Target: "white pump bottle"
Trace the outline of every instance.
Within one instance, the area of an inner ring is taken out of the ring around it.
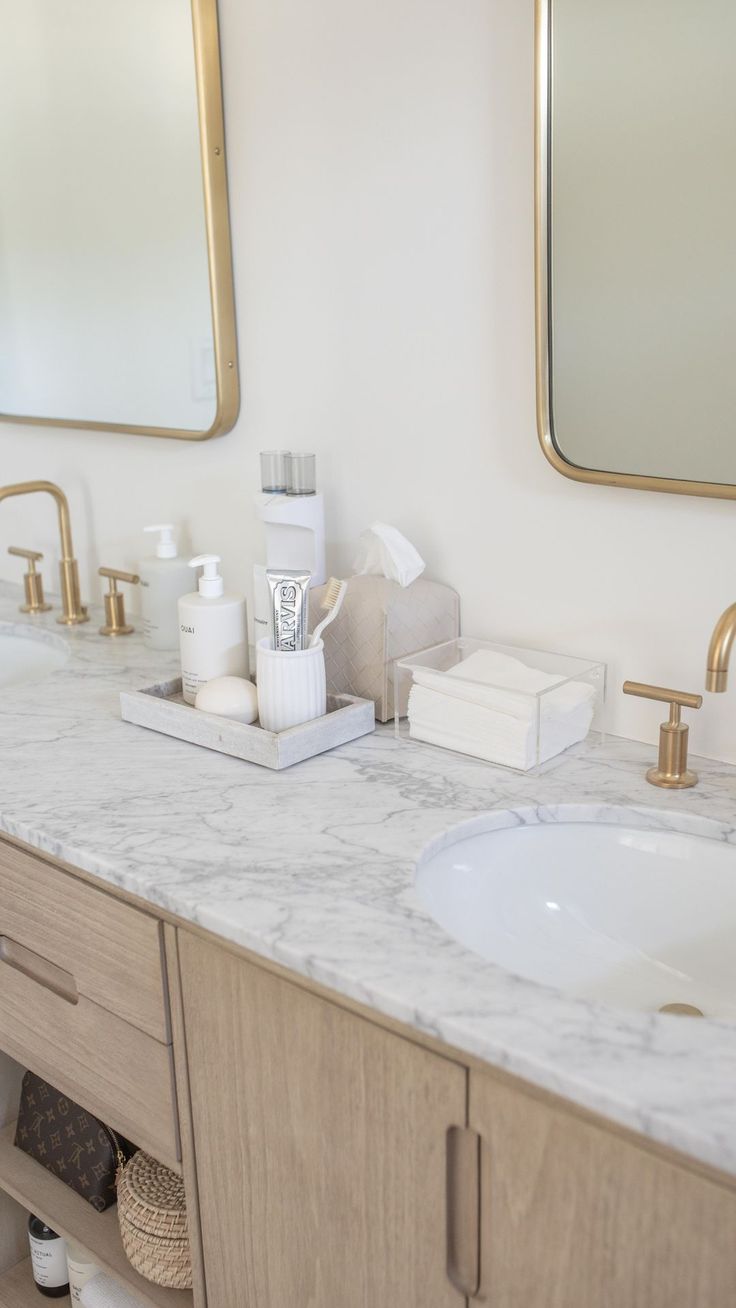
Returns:
[[[189,561],[189,568],[202,567],[203,572],[199,579],[197,592],[187,594],[178,600],[179,631],[182,674],[182,690],[185,703],[194,704],[198,689],[213,678],[228,675],[248,678],[249,672],[246,602],[244,598],[226,594],[222,577],[218,572],[219,556],[211,554],[197,556]]]
[[[191,577],[186,560],[178,556],[176,543],[173,536],[174,526],[170,523],[144,527],[144,533],[159,533],[159,539],[156,544],[156,554],[141,560],[138,568],[141,584],[141,609],[143,621],[143,642],[149,648],[159,650],[176,650],[179,645],[179,628],[177,608],[178,599],[189,590]]]

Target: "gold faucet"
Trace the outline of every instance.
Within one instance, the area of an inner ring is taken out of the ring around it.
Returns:
[[[650,784],[667,789],[678,789],[691,787],[697,783],[698,775],[687,767],[689,727],[681,721],[681,708],[700,709],[703,696],[626,680],[623,686],[623,693],[669,704],[670,711],[669,720],[660,725],[659,752],[658,765],[646,772],[646,779]]]
[[[706,677],[706,689],[711,692],[721,693],[727,689],[728,671],[731,648],[736,634],[736,603],[725,610],[716,624],[711,639],[708,653]]]
[[[73,555],[73,550],[69,509],[66,497],[58,486],[48,481],[31,481],[0,487],[0,501],[10,497],[41,492],[49,493],[57,504],[61,546],[60,574],[62,605],[62,616],[56,620],[65,625],[76,625],[88,621],[87,609],[81,603],[77,561]]]

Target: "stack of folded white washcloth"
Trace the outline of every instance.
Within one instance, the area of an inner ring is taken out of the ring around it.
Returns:
[[[103,1272],[99,1272],[82,1288],[80,1302],[84,1308],[144,1308],[143,1301]]]
[[[587,736],[594,714],[595,688],[585,682],[569,681],[559,686],[560,676],[542,672],[516,659],[492,650],[480,649],[444,673],[427,668],[415,668],[408,706],[410,737],[516,769],[527,770],[549,759]],[[537,695],[551,686],[555,686],[540,698],[540,710],[537,714]]]

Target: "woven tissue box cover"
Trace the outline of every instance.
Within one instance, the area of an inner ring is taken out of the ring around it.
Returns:
[[[459,596],[451,587],[420,577],[404,589],[394,581],[376,576],[351,577],[340,613],[324,633],[326,671],[328,692],[354,694],[374,701],[376,718],[383,723],[394,716],[394,693],[393,664],[394,660],[458,637],[460,623]],[[316,587],[310,593],[310,631],[314,628],[324,615],[320,605],[326,587]],[[406,714],[406,703],[400,705],[401,716]]]

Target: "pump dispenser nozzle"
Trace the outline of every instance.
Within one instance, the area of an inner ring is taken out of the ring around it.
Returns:
[[[199,595],[209,598],[217,598],[223,595],[224,589],[223,579],[218,570],[218,565],[221,561],[220,557],[213,554],[204,554],[192,558],[189,562],[189,567],[203,567],[203,574],[199,577],[198,584]]]
[[[149,525],[143,528],[145,533],[160,533],[160,538],[156,545],[156,556],[159,558],[167,558],[169,559],[177,557],[177,547],[173,538],[174,524],[168,524]]]

